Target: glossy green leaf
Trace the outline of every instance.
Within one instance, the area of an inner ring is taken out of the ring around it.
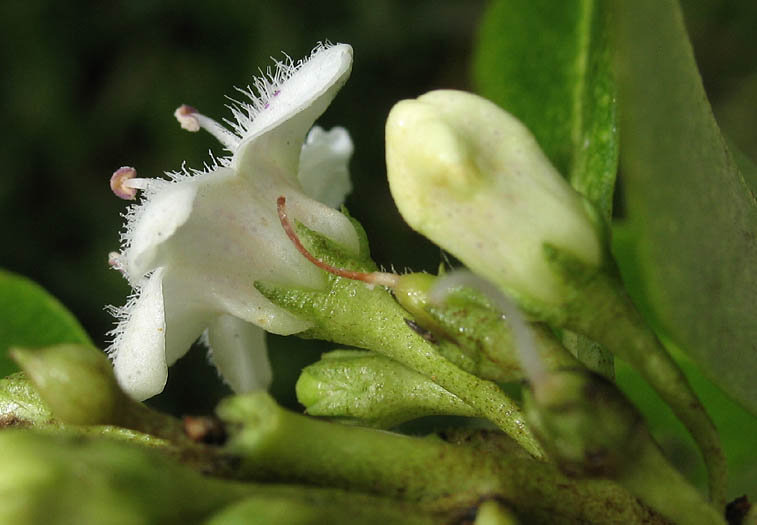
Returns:
[[[612,68],[612,55],[608,40],[608,3],[596,0],[494,0],[483,18],[474,60],[474,81],[477,91],[516,116],[530,128],[544,151],[560,172],[567,176],[574,187],[596,205],[606,219],[610,217],[618,157],[618,140],[616,128],[615,89]]]
[[[73,315],[56,299],[35,283],[26,278],[0,269],[0,377],[3,377],[19,369],[8,357],[8,349],[12,346],[20,346],[32,348],[62,343],[77,343],[92,344],[91,340]]]
[[[684,26],[681,10],[674,0],[645,0],[632,2],[615,1],[615,28],[618,50],[618,81],[621,104],[623,138],[622,163],[630,232],[633,242],[639,282],[645,293],[644,300],[655,322],[672,341],[692,358],[717,385],[757,415],[757,390],[754,379],[757,374],[757,202],[754,195],[755,171],[747,159],[732,154],[718,129],[705,95]]]

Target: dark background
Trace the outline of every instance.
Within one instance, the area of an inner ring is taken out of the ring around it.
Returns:
[[[182,132],[171,113],[185,102],[218,119],[230,116],[223,95],[234,95],[233,86],[247,86],[258,67],[265,68],[284,51],[295,59],[306,56],[319,39],[353,45],[356,59],[351,78],[319,123],[325,127],[343,125],[350,130],[357,149],[351,165],[354,190],[345,203],[367,230],[376,262],[389,267],[434,270],[440,261],[440,251],[410,231],[403,223],[389,197],[383,157],[383,124],[394,102],[437,88],[471,89],[468,72],[477,23],[487,2],[480,0],[281,2],[160,2],[134,1],[92,2],[10,1],[0,4],[0,241],[0,266],[36,279],[73,311],[98,344],[104,344],[113,319],[102,309],[105,304],[122,305],[129,290],[124,280],[107,266],[107,253],[117,247],[125,203],[110,193],[108,179],[115,167],[135,165],[141,176],[155,177],[186,164],[200,168],[210,150],[223,152],[209,135]],[[722,2],[690,0],[683,4],[706,88],[722,126],[743,150],[757,159],[757,4],[752,0]],[[204,352],[197,348],[171,370],[168,390],[154,402],[173,410],[208,411],[224,391],[211,369],[204,366]],[[277,371],[274,392],[287,404],[294,403],[292,384],[301,366],[332,346],[272,336],[272,358]]]

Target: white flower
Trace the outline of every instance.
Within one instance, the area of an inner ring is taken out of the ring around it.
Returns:
[[[268,387],[271,377],[264,341],[264,331],[287,335],[310,328],[310,324],[267,301],[253,286],[256,279],[312,289],[324,288],[327,282],[321,272],[298,253],[279,224],[276,207],[277,196],[286,196],[290,216],[357,253],[359,240],[349,220],[335,209],[350,189],[347,165],[353,149],[350,137],[342,127],[326,132],[317,127],[308,131],[350,75],[353,49],[348,45],[318,45],[310,57],[299,62],[277,62],[275,71],[255,80],[252,88],[242,91],[251,101],[232,105],[232,131],[185,105],[175,111],[183,128],[194,131],[204,128],[220,140],[232,156],[215,160],[205,171],[183,170],[166,179],[137,179],[132,168],[116,170],[110,184],[119,196],[132,199],[137,189],[144,190],[142,202],[128,209],[121,253],[111,254],[113,264],[125,274],[135,291],[125,307],[116,310],[120,319],[109,350],[120,385],[139,401],[163,391],[167,378],[167,368],[183,355],[203,332],[218,370],[236,392]]]

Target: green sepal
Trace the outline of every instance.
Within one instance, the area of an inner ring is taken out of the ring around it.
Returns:
[[[370,351],[336,350],[323,355],[320,361],[310,365],[303,370],[296,385],[297,398],[306,408],[307,413],[314,416],[338,417],[340,422],[349,422],[377,428],[390,428],[410,420],[431,415],[450,415],[474,417],[478,414],[458,397],[448,392],[432,381],[397,362]]]
[[[410,339],[421,339],[409,329],[403,320],[409,315],[383,287],[370,285],[324,272],[327,278],[327,288],[323,291],[304,289],[257,280],[254,285],[266,298],[297,316],[313,323],[313,327],[297,335],[304,338],[316,338],[378,351],[401,344],[406,345]],[[370,258],[365,233],[361,227],[356,229],[360,241],[361,249],[359,255],[352,254],[339,244],[297,222],[295,228],[302,243],[315,257],[335,267],[364,272],[377,271],[377,266]]]
[[[499,311],[478,291],[465,287],[460,287],[449,292],[443,305],[427,304],[425,314],[433,320],[435,332],[439,337],[439,352],[462,368],[480,377],[501,383],[519,381],[525,378],[515,347],[512,332]],[[547,369],[555,369],[578,365],[574,357],[566,351],[547,326],[537,323],[528,324],[536,350]]]

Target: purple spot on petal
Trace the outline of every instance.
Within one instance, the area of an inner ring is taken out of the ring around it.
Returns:
[[[279,95],[280,94],[280,90],[275,90],[273,94],[274,97]]]

